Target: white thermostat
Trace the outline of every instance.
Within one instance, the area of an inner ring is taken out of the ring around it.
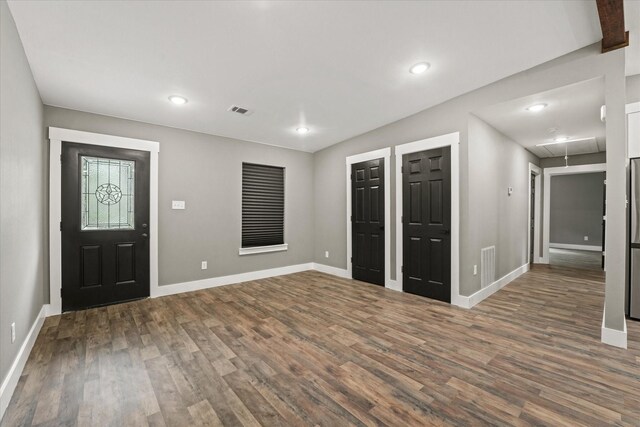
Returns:
[[[185,201],[179,201],[173,200],[172,203],[172,209],[177,210],[184,210],[186,207]]]

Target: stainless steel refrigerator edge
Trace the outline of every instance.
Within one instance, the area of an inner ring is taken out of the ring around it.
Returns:
[[[630,190],[631,194],[630,201],[630,239],[629,243],[630,251],[630,267],[629,284],[627,292],[627,314],[632,318],[640,320],[640,158],[631,159],[631,177]]]

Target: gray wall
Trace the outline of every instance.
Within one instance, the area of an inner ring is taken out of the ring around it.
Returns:
[[[599,164],[606,163],[606,152],[601,152],[599,153],[585,154],[579,155],[569,156],[569,165],[572,166],[584,165],[593,164]],[[543,169],[553,167],[565,167],[565,161],[564,156],[560,157],[554,157],[544,158],[540,159],[540,165]]]
[[[0,204],[0,338],[0,380],[4,380],[11,365],[44,303],[44,285],[47,280],[45,264],[46,252],[44,243],[45,227],[45,198],[47,193],[45,183],[46,149],[42,126],[43,106],[13,20],[5,1],[0,1],[0,109],[0,192],[2,200]],[[16,322],[16,340],[12,344],[10,338],[10,326],[11,322]]]
[[[528,236],[529,180],[528,175],[529,163],[539,164],[539,159],[514,141],[474,115],[470,115],[468,122],[469,140],[473,142],[469,147],[469,157],[475,164],[482,165],[474,180],[469,182],[469,206],[473,207],[474,223],[482,224],[469,235],[471,245],[480,248],[496,246],[496,278],[502,277],[528,262]],[[478,258],[474,263],[480,268],[479,253]],[[512,195],[508,194],[508,187],[513,187]]]
[[[607,142],[614,150],[610,167],[619,169],[624,160],[620,155],[620,147],[624,147],[624,131],[623,114],[625,94],[624,67],[624,51],[620,50],[602,55],[597,44],[590,46],[461,96],[411,116],[319,151],[314,155],[316,204],[314,261],[346,269],[346,196],[345,157],[356,154],[453,132],[460,132],[461,138],[460,148],[461,160],[460,170],[461,242],[460,290],[463,295],[469,295],[480,289],[480,276],[473,276],[473,264],[479,264],[485,233],[497,237],[498,230],[485,230],[484,215],[475,214],[487,204],[477,204],[477,200],[485,200],[496,188],[480,188],[476,183],[482,181],[488,172],[482,162],[477,159],[479,148],[468,131],[471,113],[487,106],[605,75],[605,90],[607,110],[612,116],[607,124]],[[623,218],[610,226],[612,233],[608,251],[613,250],[616,256],[611,265],[613,272],[607,275],[607,327],[622,329],[624,290],[624,238],[626,231]],[[610,195],[610,211],[617,217],[624,216],[624,171],[611,176],[614,187]],[[506,249],[500,249],[501,257],[497,265],[509,265],[511,256]],[[513,234],[516,246],[520,247],[518,225],[513,225],[514,229],[507,232]],[[392,263],[395,255],[395,226],[391,232]],[[394,169],[392,165],[391,196],[394,201]],[[391,219],[394,225],[396,214],[392,202]],[[505,215],[520,215],[506,208]],[[324,257],[324,250],[330,250],[330,259]],[[484,153],[483,158],[496,155],[500,153]],[[500,167],[511,168],[510,163],[503,163]],[[392,265],[392,278],[396,269]]]
[[[569,244],[595,246],[602,246],[602,232],[603,200],[605,173],[590,173],[588,174],[562,175],[551,177],[550,211],[550,243]],[[589,241],[584,241],[584,236],[588,236]]]
[[[314,200],[310,190],[313,186],[313,154],[232,139],[55,107],[46,106],[44,112],[44,125],[91,132],[158,141],[160,145],[159,164],[159,284],[164,285],[310,262],[313,257]],[[241,165],[243,161],[286,167],[285,224],[285,239],[290,249],[284,252],[239,256],[241,232]],[[171,200],[186,200],[186,210],[171,210]],[[203,260],[208,260],[208,270],[201,270],[200,265]]]

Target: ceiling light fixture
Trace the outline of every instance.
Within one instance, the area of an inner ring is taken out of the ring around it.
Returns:
[[[409,69],[410,73],[415,74],[421,74],[428,70],[430,68],[430,64],[427,62],[423,62],[415,64]]]
[[[173,95],[168,98],[173,104],[178,105],[183,105],[187,103],[189,101],[184,97],[176,95]]]
[[[560,136],[562,137],[557,137],[553,140],[558,143],[566,142],[570,139],[569,138],[565,136]]]
[[[539,103],[541,104],[536,104],[526,108],[526,110],[533,112],[537,112],[541,111],[548,106],[544,103]]]
[[[301,134],[305,134],[309,132],[309,128],[305,127],[298,127],[296,130],[297,133]]]

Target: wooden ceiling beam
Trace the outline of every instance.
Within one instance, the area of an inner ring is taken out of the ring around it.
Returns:
[[[602,53],[604,53],[629,46],[629,32],[625,31],[624,12],[623,0],[596,0],[599,17],[603,36],[602,43]]]

